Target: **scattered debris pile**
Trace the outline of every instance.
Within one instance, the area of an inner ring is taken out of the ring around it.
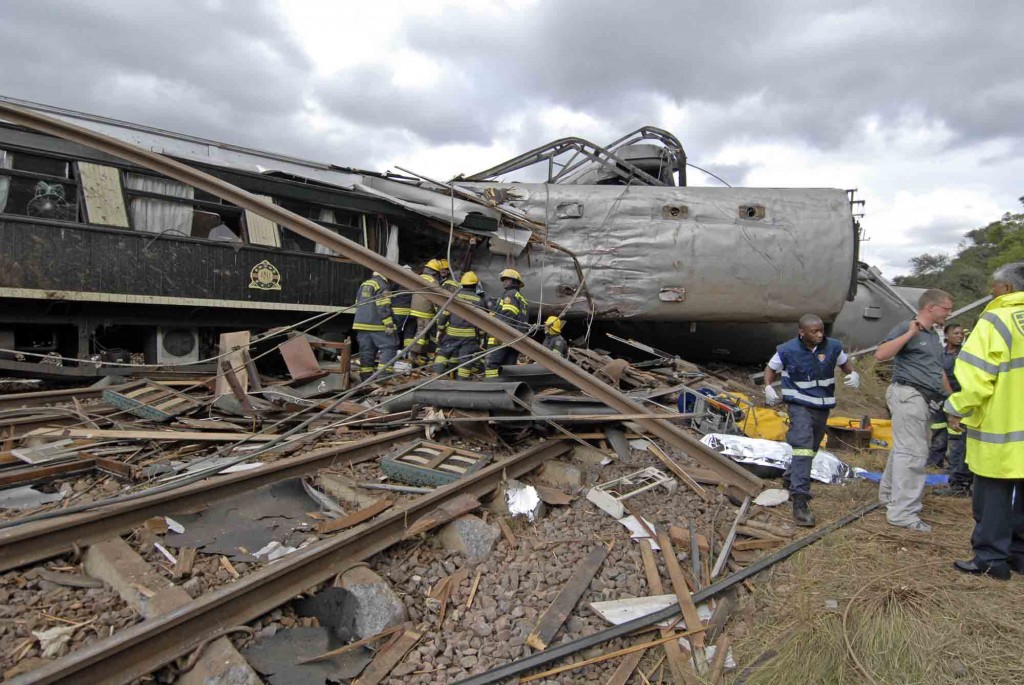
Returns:
[[[217,377],[167,381],[140,379],[112,387],[0,396],[6,441],[0,454],[0,605],[0,661],[6,680],[83,673],[107,683],[151,676],[162,682],[203,682],[233,668],[254,683],[382,682],[390,676],[409,683],[494,682],[514,671],[525,682],[631,681],[719,682],[734,664],[729,648],[728,617],[758,569],[798,547],[789,514],[771,509],[786,499],[736,487],[734,462],[695,439],[665,441],[644,427],[653,416],[698,435],[739,430],[749,407],[731,383],[665,354],[637,365],[593,349],[571,349],[570,360],[644,405],[645,413],[624,414],[566,384],[557,374],[514,366],[500,383],[453,382],[417,371],[362,386],[354,382],[343,345],[340,364],[318,364],[305,337],[293,337],[280,347],[291,377],[273,380],[259,374],[246,332],[222,338],[223,362]],[[104,655],[98,663],[81,656],[86,646]]]

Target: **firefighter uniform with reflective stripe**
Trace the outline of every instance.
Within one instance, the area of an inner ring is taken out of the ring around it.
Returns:
[[[478,329],[457,314],[444,310],[440,320],[444,332],[433,367],[435,373],[444,373],[453,366],[460,365],[456,374],[459,379],[467,380],[483,366],[479,360],[465,366],[460,366],[480,354],[479,333]],[[461,286],[455,298],[465,305],[482,308],[484,299],[476,292],[476,284],[466,286]]]
[[[412,293],[406,290],[395,290],[392,295],[392,308],[397,330],[402,342],[402,346],[405,347],[412,344],[416,328],[416,320],[411,314]]]
[[[359,349],[360,376],[364,381],[377,369],[382,369],[392,361],[398,350],[398,343],[393,315],[390,293],[387,280],[375,272],[372,277],[361,284],[358,294],[353,328],[357,333],[357,342]]]
[[[424,293],[413,293],[411,301],[410,315],[416,322],[416,327],[409,342],[412,343],[415,339],[415,346],[411,349],[413,360],[420,364],[426,364],[436,347],[437,337],[436,327],[429,326],[430,322],[437,313],[437,306],[428,299]],[[421,276],[428,284],[437,285],[439,274],[426,268]]]
[[[520,292],[519,287],[514,286],[505,290],[504,294],[496,305],[496,316],[518,330],[524,332],[528,330],[528,303],[525,297]],[[517,351],[508,346],[501,346],[497,339],[492,337],[487,339],[489,351],[487,355],[485,377],[490,378],[499,378],[501,366],[516,364],[518,356]]]
[[[560,334],[547,334],[543,341],[543,346],[563,358],[566,358],[568,354],[568,344],[564,337]]]
[[[948,414],[960,417],[966,436],[966,457],[969,468],[975,474],[974,493],[974,513],[976,525],[972,539],[976,560],[989,565],[1005,563],[1010,555],[1024,560],[1024,292],[1019,291],[1001,295],[990,303],[965,342],[956,361],[955,374],[961,389],[946,400],[945,409]]]
[[[787,405],[790,425],[787,434],[787,443],[793,447],[793,457],[784,479],[789,481],[790,494],[810,496],[810,476],[813,459],[819,448],[825,433],[829,412],[835,405],[835,367],[846,363],[847,357],[839,341],[826,337],[814,349],[809,349],[800,338],[794,338],[779,346],[775,355],[768,366],[781,373],[782,399]]]

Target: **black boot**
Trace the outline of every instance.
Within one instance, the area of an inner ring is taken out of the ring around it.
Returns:
[[[814,515],[810,511],[808,507],[808,496],[797,494],[792,496],[793,502],[793,515],[796,525],[803,527],[811,527],[815,526],[816,522]]]

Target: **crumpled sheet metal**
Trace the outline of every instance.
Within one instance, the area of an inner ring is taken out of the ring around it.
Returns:
[[[756,465],[779,469],[781,474],[788,467],[793,455],[792,447],[788,443],[752,438],[744,436],[712,433],[704,436],[700,441],[713,449],[732,458],[738,463],[746,465]],[[819,449],[812,462],[811,479],[828,484],[842,484],[856,475],[854,469],[831,453]]]
[[[849,291],[856,253],[851,211],[845,191],[837,189],[796,189],[590,186],[518,184],[516,193],[527,198],[510,204],[526,212],[529,219],[547,223],[547,238],[576,254],[586,275],[588,289],[600,316],[670,321],[728,321],[751,322],[794,321],[810,310],[829,320],[839,312]],[[557,309],[570,301],[578,278],[569,255],[535,244],[528,251],[529,259],[516,262],[527,284],[524,293],[529,300]],[[737,213],[740,205],[762,205],[767,209],[765,219],[740,219]],[[474,269],[482,276],[500,271],[505,257],[492,257],[486,266],[477,262]],[[557,207],[571,203],[583,204],[583,217],[558,218]],[[686,205],[687,219],[667,219],[661,214],[664,207]],[[681,302],[665,302],[658,295],[665,288],[686,290]],[[466,184],[477,190],[502,184]]]

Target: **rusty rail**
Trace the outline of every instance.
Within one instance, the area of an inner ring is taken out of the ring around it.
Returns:
[[[547,350],[540,344],[483,311],[455,300],[448,303],[449,293],[438,286],[425,283],[419,276],[370,250],[283,208],[261,199],[231,184],[179,162],[136,146],[93,131],[6,103],[0,103],[0,116],[7,120],[111,154],[212,194],[255,213],[375,271],[408,289],[421,291],[435,305],[446,307],[476,327],[515,349],[571,383],[577,388],[624,414],[649,414],[644,406],[576,366]],[[652,416],[635,421],[656,436],[681,449],[702,466],[714,472],[724,483],[752,496],[763,488],[761,480],[730,460],[707,447],[678,427]]]
[[[338,446],[314,450],[305,454],[268,463],[257,469],[215,477],[131,501],[116,503],[88,511],[15,526],[0,531],[0,572],[49,558],[72,550],[75,545],[86,545],[128,532],[150,517],[195,509],[219,499],[251,490],[266,484],[306,474],[336,463],[356,463],[374,458],[394,442],[421,434],[419,427],[410,427],[373,436]]]
[[[300,550],[229,585],[218,588],[167,614],[146,620],[9,681],[11,685],[127,683],[144,676],[194,649],[222,627],[247,623],[285,603],[297,595],[358,562],[369,558],[401,540],[409,526],[442,504],[464,494],[480,497],[494,489],[504,478],[516,478],[571,449],[571,444],[558,440],[548,440],[417,499],[405,506],[397,507],[369,522]]]

